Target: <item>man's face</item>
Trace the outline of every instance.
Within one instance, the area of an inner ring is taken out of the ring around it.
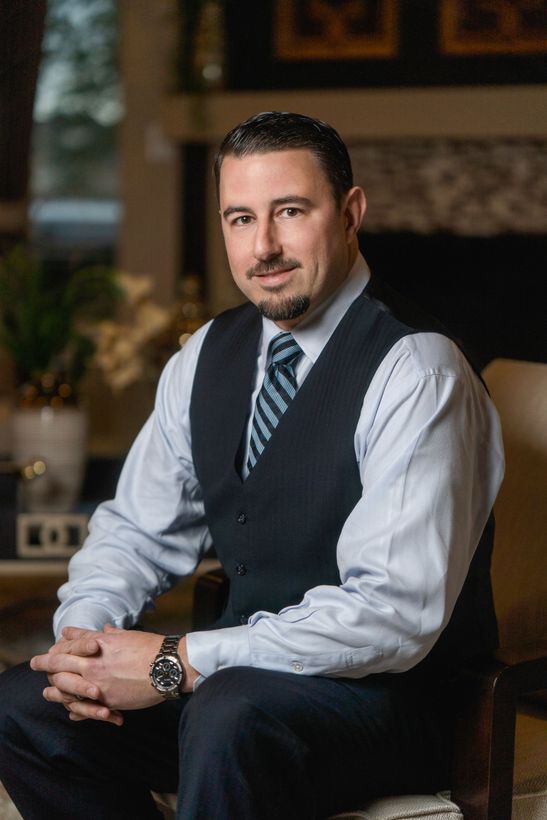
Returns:
[[[355,222],[360,222],[364,209],[364,198],[359,212],[361,189],[351,189],[337,205],[330,184],[314,155],[305,148],[253,154],[240,158],[229,155],[224,159],[221,168],[219,193],[223,232],[229,262],[235,282],[241,290],[267,317],[273,319],[282,329],[290,329],[307,313],[329,297],[348,275],[357,251]],[[358,202],[355,208],[356,190]]]

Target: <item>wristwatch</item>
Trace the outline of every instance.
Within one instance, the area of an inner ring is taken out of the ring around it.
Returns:
[[[171,635],[164,638],[158,654],[150,666],[149,674],[152,686],[166,699],[173,699],[179,697],[186,678],[185,668],[178,653],[178,646],[182,635]]]

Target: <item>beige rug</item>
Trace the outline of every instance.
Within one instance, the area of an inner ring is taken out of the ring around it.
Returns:
[[[21,816],[11,801],[1,782],[0,784],[0,820],[22,820]]]

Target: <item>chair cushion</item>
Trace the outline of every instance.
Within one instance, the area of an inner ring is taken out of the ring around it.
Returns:
[[[533,794],[516,795],[513,799],[512,812],[512,820],[544,820],[547,816],[547,789]]]
[[[512,820],[545,820],[547,816],[547,710],[538,708],[536,709],[528,708],[526,713],[522,713],[517,716],[515,747],[515,762],[513,808]]]
[[[330,820],[464,820],[461,812],[457,805],[450,800],[448,793],[444,792],[433,795],[407,795],[376,799],[368,803],[364,809],[338,814]]]

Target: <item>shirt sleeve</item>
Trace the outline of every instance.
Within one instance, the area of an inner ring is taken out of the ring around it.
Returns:
[[[74,555],[69,564],[69,580],[59,590],[60,605],[54,616],[54,631],[57,637],[63,627],[70,625],[100,630],[107,622],[119,627],[134,626],[145,609],[152,608],[154,598],[173,586],[178,578],[192,573],[211,540],[205,520],[202,496],[192,463],[189,415],[190,397],[198,355],[209,325],[205,325],[191,337],[184,347],[168,363],[159,382],[154,411],[139,434],[125,462],[114,499],[99,505],[90,522],[89,534],[82,548]]]
[[[503,451],[498,417],[485,389],[455,346],[438,334],[416,334],[400,340],[386,356],[367,391],[355,435],[355,451],[363,487],[362,496],[343,526],[337,548],[341,586],[319,586],[309,590],[299,604],[276,613],[256,612],[245,626],[189,634],[187,641],[190,662],[204,677],[225,666],[246,665],[313,675],[359,677],[372,673],[404,671],[419,662],[430,650],[449,619],[466,576],[469,565],[490,512],[503,475]]]

